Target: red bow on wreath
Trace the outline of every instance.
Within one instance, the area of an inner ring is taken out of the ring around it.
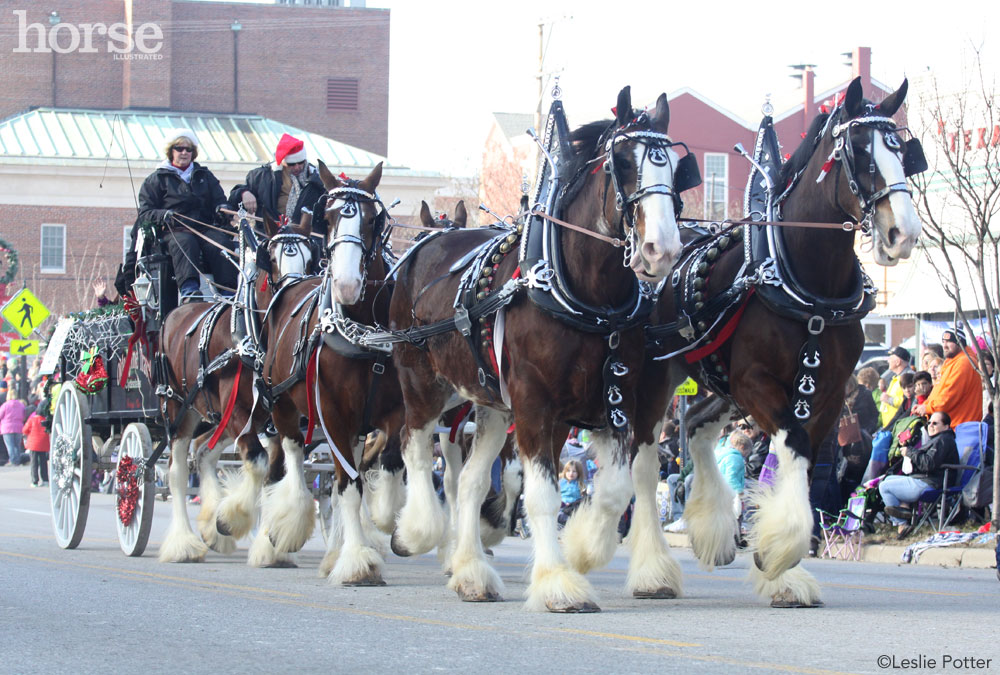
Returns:
[[[96,345],[89,351],[85,350],[81,352],[81,358],[82,366],[81,371],[75,379],[75,385],[81,393],[93,394],[103,389],[108,380],[108,375],[102,358]]]
[[[128,341],[126,357],[121,367],[120,387],[125,388],[131,363],[135,343],[139,342],[144,347],[147,357],[150,358],[149,347],[142,308],[137,301],[133,292],[129,291],[123,298],[124,308],[134,325],[134,330]]]

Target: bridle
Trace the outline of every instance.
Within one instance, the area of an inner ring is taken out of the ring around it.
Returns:
[[[631,122],[622,126],[614,127],[604,146],[605,154],[603,166],[614,192],[619,219],[616,231],[625,240],[624,263],[627,268],[638,245],[638,234],[635,224],[639,201],[653,195],[667,195],[672,199],[676,217],[680,216],[683,206],[680,193],[701,183],[696,159],[685,143],[672,141],[667,134],[649,129],[650,119],[648,113],[642,112]],[[630,193],[626,193],[615,160],[614,148],[618,143],[630,141],[643,147],[642,157],[637,166],[636,189]],[[670,165],[673,185],[658,183],[642,186],[643,168],[648,161],[656,166]],[[669,149],[678,146],[683,147],[686,154],[680,158],[674,167],[670,161]]]
[[[874,190],[877,167],[875,159],[876,132],[881,134],[886,146],[890,151],[899,156],[906,178],[927,169],[927,165],[919,139],[914,138],[902,143],[898,132],[909,129],[898,127],[891,118],[876,114],[877,106],[869,105],[867,115],[832,124],[831,136],[834,140],[834,147],[830,158],[837,162],[847,180],[848,187],[857,200],[861,215],[858,221],[864,234],[870,234],[873,226],[875,209],[878,203],[895,192],[904,192],[912,197],[912,192],[905,180],[890,184],[877,191],[866,191],[859,180],[857,163],[850,132],[859,127],[868,131],[871,151],[867,171],[870,184]],[[839,191],[834,186],[838,207],[850,215],[839,203]],[[824,125],[824,132],[831,122]]]
[[[297,280],[314,275],[319,263],[320,253],[318,245],[311,236],[287,231],[287,226],[280,228],[278,233],[269,239],[266,249],[269,256],[273,253],[279,273],[283,267],[282,263],[287,258],[295,258],[304,254],[303,247],[310,252],[310,262],[303,266],[305,272],[289,272],[281,275],[276,281],[273,277],[274,271],[274,265],[265,266],[269,283],[276,292],[288,282]]]
[[[391,233],[391,226],[387,226],[387,210],[377,193],[364,190],[358,187],[358,181],[349,181],[348,184],[333,188],[323,197],[325,201],[324,214],[339,210],[337,224],[334,230],[334,236],[325,243],[327,261],[332,259],[335,247],[341,244],[357,245],[362,251],[362,298],[366,287],[369,268],[379,250],[383,249]],[[357,216],[359,220],[359,236],[364,223],[362,219],[362,203],[373,203],[376,212],[371,246],[366,246],[363,237],[350,234],[342,234],[338,232],[340,222],[344,219],[351,219]],[[337,200],[343,202],[339,207],[332,204]]]

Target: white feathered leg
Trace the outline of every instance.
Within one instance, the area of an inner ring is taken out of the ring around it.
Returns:
[[[787,446],[788,431],[782,428],[771,439],[772,450],[777,454],[779,462],[773,486],[760,488],[751,494],[752,501],[758,506],[750,534],[750,542],[755,551],[755,565],[751,566],[750,578],[757,593],[772,600],[772,607],[815,606],[821,603],[821,593],[815,578],[798,564],[807,553],[813,526],[812,514],[810,510],[807,478],[808,462]]]
[[[191,436],[188,434],[175,437],[171,444],[171,460],[168,479],[172,500],[172,517],[165,539],[159,550],[159,561],[164,562],[202,562],[209,549],[195,533],[191,526],[187,511],[187,493],[189,473],[187,463]]]
[[[433,420],[421,429],[410,429],[404,443],[403,458],[407,474],[406,501],[399,515],[392,538],[392,549],[397,555],[406,556],[426,553],[439,544],[442,538],[444,527],[444,512],[433,485],[432,474],[433,450],[432,435],[437,422]]]
[[[329,513],[329,520],[324,529],[327,549],[319,568],[319,577],[324,578],[328,577],[336,563],[343,545],[344,534],[343,529],[343,520],[340,508],[340,500],[336,485],[333,485],[330,497],[322,497],[319,502],[320,506],[319,512],[321,519],[325,513]]]
[[[299,551],[312,534],[315,524],[315,502],[311,493],[305,485],[304,472],[304,448],[292,438],[283,438],[281,444],[285,461],[285,475],[278,483],[264,488],[262,515],[262,527],[267,529],[273,546],[278,554]]]
[[[656,444],[640,445],[632,466],[632,478],[636,497],[630,530],[627,542],[631,550],[626,588],[637,598],[666,599],[678,597],[682,591],[682,578],[680,566],[671,554],[660,523],[656,501],[656,486],[658,482],[659,468]],[[653,433],[653,438],[658,438],[659,427]]]
[[[727,414],[722,414],[714,421],[706,422],[696,430],[688,445],[694,465],[692,487],[686,501],[684,515],[693,551],[697,557],[702,568],[710,570],[717,566],[727,565],[735,559],[737,518],[733,510],[735,494],[723,478],[715,458],[714,451],[719,435],[729,418]]]
[[[212,450],[205,445],[198,449],[198,462],[200,483],[199,494],[201,501],[201,507],[197,519],[199,531],[204,542],[214,551],[225,554],[230,554],[236,549],[236,543],[234,537],[222,535],[218,530],[216,524],[217,511],[223,496],[222,486],[219,480],[217,467],[219,458],[225,448],[231,441],[227,438],[223,438]]]
[[[632,496],[632,486],[627,463],[627,449],[624,438],[605,430],[592,433],[593,447],[596,451],[599,469],[594,478],[594,493],[586,498],[570,517],[563,530],[562,539],[567,559],[574,569],[582,573],[607,565],[615,553],[618,543],[618,524]]]
[[[455,552],[451,560],[452,576],[447,586],[456,592],[462,600],[473,602],[488,602],[501,600],[504,587],[499,576],[486,560],[480,537],[480,508],[489,489],[491,468],[504,443],[508,421],[507,415],[485,407],[476,407],[476,432],[470,456],[462,468],[458,492],[458,511]]]
[[[266,453],[261,453],[253,460],[245,460],[241,471],[235,475],[227,474],[223,476],[223,486],[225,493],[218,510],[218,526],[237,540],[247,535],[257,520],[259,500],[262,488],[268,472],[268,458]]]
[[[328,578],[331,583],[339,583],[346,586],[373,586],[384,585],[383,576],[384,560],[368,539],[362,523],[363,512],[361,495],[356,481],[350,481],[338,500],[341,508],[343,533],[344,537],[343,544],[332,570]]]
[[[573,612],[588,612],[599,611],[594,589],[584,576],[569,566],[563,556],[558,542],[557,517],[561,502],[559,492],[553,471],[554,467],[544,467],[534,461],[525,461],[524,466],[525,488],[525,508],[532,527],[533,561],[529,586],[526,591],[526,608],[534,611]]]
[[[458,505],[459,477],[462,471],[462,453],[461,446],[457,443],[452,443],[446,433],[438,433],[439,442],[445,464],[443,483],[447,507],[445,511],[447,517],[444,539],[438,549],[443,571],[447,574],[451,574],[451,560],[455,549],[456,531],[458,520]]]

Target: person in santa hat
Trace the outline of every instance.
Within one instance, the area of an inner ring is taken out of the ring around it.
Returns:
[[[184,303],[199,299],[199,272],[212,274],[220,294],[230,295],[237,283],[237,267],[224,256],[223,249],[233,250],[234,242],[229,217],[219,213],[219,208],[226,206],[225,194],[218,180],[210,170],[194,161],[198,155],[198,139],[191,129],[177,129],[167,135],[164,148],[166,159],[144,182],[139,193],[139,217],[137,223],[150,222],[158,225],[172,260],[174,273]]]
[[[241,203],[249,213],[268,214],[276,223],[281,215],[286,215],[291,223],[298,224],[301,220],[303,208],[311,212],[317,200],[324,194],[325,190],[316,167],[309,163],[303,141],[285,133],[279,140],[275,153],[275,161],[251,170],[247,175],[245,183],[236,186],[230,191],[229,206],[236,211]]]

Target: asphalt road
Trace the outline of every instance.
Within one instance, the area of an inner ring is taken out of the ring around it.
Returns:
[[[702,572],[687,549],[675,551],[685,573],[684,597],[673,601],[638,601],[623,593],[628,551],[622,546],[609,568],[589,575],[598,592],[602,613],[573,616],[526,612],[521,603],[531,540],[509,539],[495,549],[495,563],[507,587],[505,603],[466,604],[446,589],[434,554],[405,560],[388,554],[385,588],[341,588],[316,577],[324,546],[317,533],[298,556],[298,569],[255,569],[245,566],[246,541],[232,557],[211,553],[203,564],[160,564],[155,555],[169,516],[168,504],[157,500],[150,545],[142,558],[125,558],[114,534],[113,496],[93,494],[86,534],[79,549],[61,550],[52,537],[47,490],[29,488],[26,468],[2,467],[0,471],[0,666],[2,673],[100,673],[429,672],[433,671],[661,673],[769,673],[1000,672],[999,584],[994,571],[827,561],[804,562],[823,585],[825,608],[777,611],[753,594],[744,579],[751,558],[742,553],[732,565],[711,573]]]

